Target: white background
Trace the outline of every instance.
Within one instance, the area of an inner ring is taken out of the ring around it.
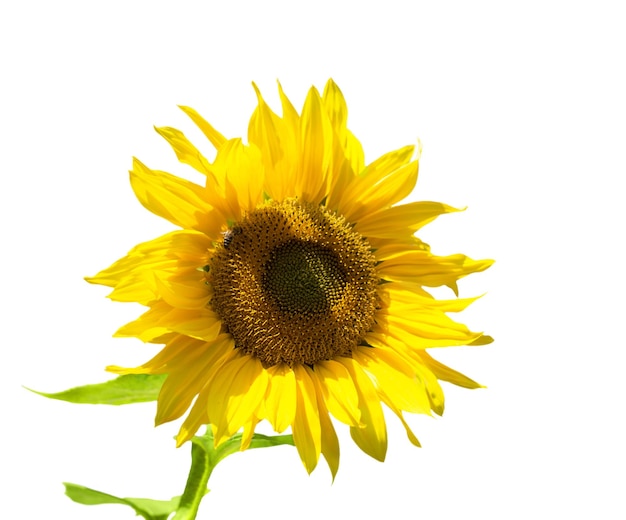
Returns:
[[[135,244],[172,229],[172,225],[145,211],[134,198],[126,174],[133,154],[153,168],[186,173],[151,125],[179,127],[197,143],[202,140],[176,104],[192,105],[228,137],[244,135],[256,101],[250,82],[255,81],[277,111],[276,78],[299,108],[311,84],[321,89],[332,76],[348,98],[350,127],[363,142],[367,160],[421,138],[425,150],[414,200],[436,200],[470,208],[464,213],[442,217],[421,235],[438,254],[464,253],[476,258],[496,258],[493,269],[461,281],[461,295],[488,294],[459,318],[497,338],[491,346],[437,351],[438,357],[489,387],[471,392],[446,385],[447,408],[443,418],[410,418],[424,448],[412,448],[396,420],[389,417],[390,443],[387,461],[381,465],[359,452],[341,427],[342,461],[335,484],[323,462],[310,478],[289,447],[236,454],[215,471],[199,518],[426,518],[430,519],[625,518],[624,333],[624,146],[626,136],[625,21],[619,2],[321,2],[288,1],[172,2],[5,2],[0,9],[0,147],[2,252],[1,457],[3,517],[83,519],[136,518],[121,506],[80,507],[63,496],[62,481],[76,482],[122,496],[165,498],[181,493],[188,465],[188,447],[173,449],[176,424],[152,429],[153,403],[118,408],[81,406],[43,399],[22,389],[21,384],[48,392],[107,379],[106,364],[137,365],[155,352],[137,341],[110,338],[116,328],[135,317],[140,309],[105,299],[106,289],[87,285],[81,278],[107,266]]]

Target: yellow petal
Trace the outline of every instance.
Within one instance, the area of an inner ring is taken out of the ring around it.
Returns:
[[[397,282],[383,284],[379,292],[384,307],[388,312],[393,314],[408,313],[421,310],[428,310],[432,312],[460,312],[481,297],[463,298],[459,298],[447,300],[437,300],[421,288],[418,284]]]
[[[378,394],[372,382],[354,359],[341,357],[336,359],[347,368],[355,383],[356,388],[359,394],[359,407],[361,411],[361,421],[364,426],[350,428],[351,435],[356,444],[367,454],[380,461],[384,461],[387,448],[387,442],[386,425]]]
[[[250,417],[248,421],[243,425],[243,434],[242,432],[240,451],[244,451],[249,448],[250,443],[254,436],[256,425],[260,422],[258,418],[254,417]]]
[[[412,162],[399,168],[373,186],[370,190],[363,193],[359,200],[362,205],[377,208],[381,208],[390,206],[402,200],[410,194],[414,187],[417,180],[418,170],[419,165],[417,161]]]
[[[294,371],[289,366],[282,364],[267,368],[270,380],[269,388],[265,400],[266,415],[272,426],[277,432],[281,433],[294,422],[296,411],[296,384]]]
[[[421,379],[425,386],[431,409],[438,415],[443,415],[445,400],[443,391],[438,381],[436,376],[428,367],[421,365],[412,365],[415,367],[417,376]],[[415,351],[417,356],[425,351],[420,350],[419,351]]]
[[[187,417],[184,421],[176,437],[176,446],[179,447],[192,438],[203,424],[209,424],[207,406],[209,398],[209,394],[206,390],[202,390],[199,394]]]
[[[371,242],[375,250],[375,254],[378,260],[383,260],[395,257],[410,251],[415,251],[429,253],[431,248],[430,246],[414,236],[405,237],[397,237],[394,239],[387,239],[372,237]]]
[[[240,220],[245,213],[254,209],[262,201],[263,195],[264,172],[260,153],[257,147],[253,145],[249,146],[244,145],[240,139],[232,139],[225,142],[219,150],[211,169],[220,184],[224,186],[224,192],[218,197],[213,197],[213,203],[225,218],[235,221]],[[207,185],[206,196],[214,188]]]
[[[340,213],[344,215],[350,222],[357,222],[366,215],[390,205],[400,200],[410,193],[417,178],[417,162],[409,163],[415,149],[415,146],[408,146],[385,154],[369,165],[348,185],[343,193],[338,205]]]
[[[384,260],[378,267],[378,273],[381,278],[391,281],[408,281],[431,287],[446,285],[458,295],[456,281],[465,276],[472,273],[483,271],[493,264],[493,260],[474,260],[464,255],[459,254],[442,257],[433,255],[427,251],[410,251],[383,258],[377,253],[377,258]]]
[[[331,158],[329,186],[327,205],[332,209],[336,209],[342,193],[358,174],[364,169],[364,156],[361,144],[347,128],[348,109],[342,93],[331,78],[326,84],[322,98],[323,107],[328,116],[334,131],[333,153]]]
[[[459,386],[471,389],[482,388],[482,385],[474,381],[463,374],[437,361],[424,351],[420,351],[418,354],[426,366],[435,374],[438,379],[452,383]]]
[[[205,308],[212,297],[207,285],[196,279],[187,279],[182,282],[178,282],[155,275],[158,291],[163,300],[173,307],[180,309],[197,310]]]
[[[116,337],[135,337],[147,342],[169,332],[174,332],[205,341],[212,341],[219,333],[222,325],[220,317],[208,308],[185,310],[173,308],[165,302],[157,302],[152,308],[137,319],[120,328],[115,334]]]
[[[365,339],[366,342],[374,347],[378,350],[390,350],[403,359],[411,368],[417,378],[424,386],[432,410],[439,415],[442,415],[444,408],[444,396],[443,391],[434,373],[429,370],[422,360],[420,354],[425,351],[417,349],[394,338],[387,336],[382,336],[375,334],[368,334]]]
[[[219,233],[221,222],[216,222],[212,207],[208,202],[203,188],[195,184],[167,173],[149,169],[138,160],[134,158],[133,167],[130,173],[132,187],[139,201],[150,211],[185,229],[193,229],[204,232],[211,236],[215,236]]]
[[[281,102],[282,110],[282,118],[289,127],[294,136],[298,134],[300,127],[300,117],[290,101],[285,94],[279,81],[278,86],[279,94]]]
[[[422,447],[419,441],[404,418],[403,414],[401,410],[395,406],[393,402],[386,399],[384,401],[387,405],[394,413],[400,420],[402,424],[405,429],[407,436],[410,442],[417,447]]]
[[[315,366],[315,371],[316,377],[320,384],[320,388],[326,405],[330,412],[340,421],[350,426],[359,426],[360,422],[359,397],[353,381],[347,369],[342,364],[332,360],[318,362]]]
[[[107,371],[119,374],[140,374],[144,373],[151,374],[162,374],[168,372],[167,367],[169,363],[181,356],[184,356],[184,352],[198,342],[198,340],[184,336],[177,335],[173,340],[169,342],[149,361],[138,367],[132,368],[124,368],[116,366],[110,366],[106,367]]]
[[[259,148],[267,174],[265,176],[265,190],[273,200],[282,200],[288,197],[296,196],[295,189],[295,180],[297,161],[297,136],[292,127],[289,123],[275,114],[264,101],[258,88],[253,83],[258,99],[258,105],[251,118],[248,129],[248,140]]]
[[[365,215],[355,224],[355,230],[367,237],[397,238],[401,231],[405,233],[413,233],[442,214],[453,212],[463,211],[441,203],[435,202],[413,202],[407,204],[395,206]]]
[[[300,457],[308,473],[311,473],[315,468],[318,462],[321,451],[321,428],[315,386],[304,366],[296,365],[294,368],[296,383],[297,397],[297,407],[294,421],[292,425],[293,438]]]
[[[121,327],[115,332],[114,337],[136,337],[144,342],[148,342],[171,331],[166,327],[159,324],[160,320],[164,317],[171,308],[169,305],[157,303],[149,310],[133,321]]]
[[[386,302],[384,300],[378,313],[378,323],[381,329],[387,330],[387,326],[402,326],[407,323],[407,330],[427,340],[446,339],[457,339],[466,344],[473,343],[483,335],[479,332],[470,332],[466,326],[453,320],[444,312],[446,305],[442,305],[443,310],[434,304],[431,309],[427,306],[405,303],[393,300]],[[454,300],[443,300],[444,304],[449,302],[449,307],[456,309]],[[459,303],[459,307],[468,304],[466,300]]]
[[[408,317],[393,315],[382,315],[374,329],[406,342],[414,348],[423,348],[442,347],[469,344],[481,336],[483,332],[472,332],[466,326],[451,319],[444,314],[424,313]]]
[[[332,151],[332,128],[326,112],[322,110],[320,97],[318,91],[312,86],[305,101],[301,118],[301,144],[299,156],[300,162],[299,173],[296,180],[298,192],[305,201],[318,204],[325,196],[327,192],[327,177]]]
[[[177,268],[193,266],[194,269],[207,263],[208,259],[207,250],[211,244],[205,234],[189,230],[180,230],[171,232],[152,240],[140,244],[131,249],[127,255],[93,277],[85,277],[88,282],[114,287],[129,273],[143,267],[151,271],[165,269],[173,273]]]
[[[170,145],[174,151],[179,161],[189,165],[204,175],[210,174],[210,163],[202,154],[185,136],[181,131],[171,127],[155,127],[155,129]]]
[[[155,424],[161,424],[179,418],[189,407],[191,403],[205,385],[210,381],[209,374],[215,374],[218,367],[224,362],[224,357],[232,351],[232,340],[224,336],[217,341],[209,342],[197,342],[191,345],[168,366],[169,373],[161,389],[157,404],[157,413],[155,419]]]
[[[165,278],[173,276],[174,274],[196,280],[199,285],[203,284],[203,275],[197,271],[199,267],[207,264],[211,242],[205,234],[189,230],[171,232],[156,239],[140,244],[131,250],[128,255],[93,277],[86,277],[87,282],[110,286],[115,288],[108,298],[118,301],[130,301],[148,305],[160,297],[155,276]]]
[[[339,465],[340,452],[338,439],[332,422],[329,416],[329,412],[325,405],[323,392],[321,383],[315,372],[307,367],[307,371],[315,385],[319,413],[321,432],[321,452],[328,464],[334,481]]]
[[[383,180],[396,171],[409,163],[415,151],[415,145],[408,145],[393,151],[386,153],[368,165],[360,175],[361,185],[365,191],[372,192],[375,186],[379,184]]]
[[[340,451],[338,439],[334,427],[326,410],[320,410],[321,440],[321,452],[327,463],[331,472],[333,480],[333,482],[338,471],[340,456]]]
[[[211,397],[207,404],[207,411],[210,422],[214,425],[216,429],[214,442],[217,447],[234,434],[237,430],[231,431],[227,416],[228,411],[231,401],[231,395],[230,388],[233,384],[237,386],[236,380],[239,372],[248,361],[247,356],[235,352],[227,359],[224,362],[206,387],[206,391]]]
[[[192,108],[185,106],[179,106],[180,109],[187,114],[213,145],[218,150],[227,139]]]
[[[215,440],[215,445],[218,446],[239,430],[256,412],[267,387],[267,374],[257,359],[247,355],[240,354],[230,359],[223,364],[208,386],[207,392],[211,395],[208,405],[208,415],[211,422],[217,428]]]
[[[255,421],[260,403],[267,390],[269,379],[267,372],[262,366],[259,360],[251,356],[247,356],[247,361],[243,366],[239,372],[236,379],[230,387],[230,402],[226,412],[226,419],[228,423],[228,430],[231,432],[236,432],[245,425]]]
[[[430,402],[423,382],[417,378],[415,373],[403,359],[392,351],[368,347],[358,347],[353,353],[353,357],[359,364],[374,380],[376,389],[383,392],[396,408],[414,413],[430,414]]]
[[[347,127],[347,123],[348,111],[344,96],[335,82],[331,79],[329,79],[326,84],[323,92],[322,99],[323,106],[329,117],[331,123],[336,132],[342,136]]]

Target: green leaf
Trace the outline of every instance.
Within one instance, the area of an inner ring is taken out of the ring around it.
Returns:
[[[45,393],[26,388],[29,390],[48,398],[83,404],[97,404],[120,405],[134,403],[154,401],[156,400],[166,376],[161,374],[157,375],[132,374],[119,376],[115,379],[102,383],[82,386],[55,393]]]
[[[262,448],[283,445],[289,445],[294,446],[293,436],[291,434],[285,435],[267,436],[262,434],[254,433],[248,449]],[[242,433],[237,433],[221,445],[217,450],[217,460],[220,461],[229,455],[240,451]],[[201,438],[195,437],[194,441]]]
[[[248,449],[260,448],[283,445],[288,445],[295,446],[292,434],[283,435],[267,436],[262,434],[254,433],[252,440]]]
[[[181,497],[175,497],[168,501],[137,498],[121,498],[76,484],[70,483],[64,483],[66,495],[75,502],[86,505],[115,504],[126,505],[133,508],[137,514],[147,520],[167,520],[168,516],[177,509]]]
[[[197,436],[192,439],[192,442],[201,445],[207,453],[215,453],[213,457],[215,465],[228,456],[241,451],[241,444],[242,434],[238,433],[234,435],[222,444],[216,449],[214,448],[212,431],[209,426],[204,436]],[[269,436],[257,433],[254,433],[248,449],[262,448],[283,445],[288,445],[295,446],[292,434],[283,435]]]

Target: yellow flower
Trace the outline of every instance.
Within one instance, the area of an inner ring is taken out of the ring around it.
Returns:
[[[218,151],[212,163],[176,128],[157,128],[180,160],[207,177],[204,186],[149,168],[135,158],[130,181],[137,197],[147,209],[183,228],[142,244],[88,281],[113,287],[111,300],[139,302],[149,308],[140,318],[120,328],[116,335],[165,345],[155,357],[138,368],[108,367],[117,374],[168,374],[158,400],[156,424],[178,419],[191,407],[177,437],[179,445],[190,439],[202,424],[212,424],[217,445],[243,429],[242,450],[248,446],[257,424],[266,419],[278,433],[290,427],[296,446],[307,472],[315,468],[321,453],[335,476],[339,462],[339,445],[331,416],[348,426],[356,444],[375,459],[384,460],[387,442],[383,403],[401,420],[413,445],[420,445],[403,417],[403,412],[442,414],[444,398],[438,379],[473,389],[480,385],[436,361],[427,352],[427,348],[490,343],[491,338],[452,320],[446,313],[461,311],[475,299],[436,300],[424,287],[448,286],[456,293],[457,279],[492,265],[490,260],[475,261],[463,255],[437,256],[413,234],[439,215],[458,210],[437,202],[398,203],[410,194],[417,180],[418,160],[414,146],[402,147],[365,166],[362,146],[346,126],[347,108],[340,89],[329,79],[322,96],[311,87],[300,115],[279,87],[283,117],[272,112],[257,90],[258,104],[249,123],[247,145],[240,138],[227,139],[191,108],[181,107]]]

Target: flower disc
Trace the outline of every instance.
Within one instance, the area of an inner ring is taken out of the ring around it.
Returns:
[[[260,359],[264,366],[272,366],[280,363],[309,365],[341,355],[348,356],[372,326],[377,305],[378,278],[375,272],[375,259],[366,240],[336,215],[318,206],[288,200],[281,203],[271,202],[249,214],[229,231],[209,266],[208,279],[214,290],[213,306],[234,338],[236,346]]]

